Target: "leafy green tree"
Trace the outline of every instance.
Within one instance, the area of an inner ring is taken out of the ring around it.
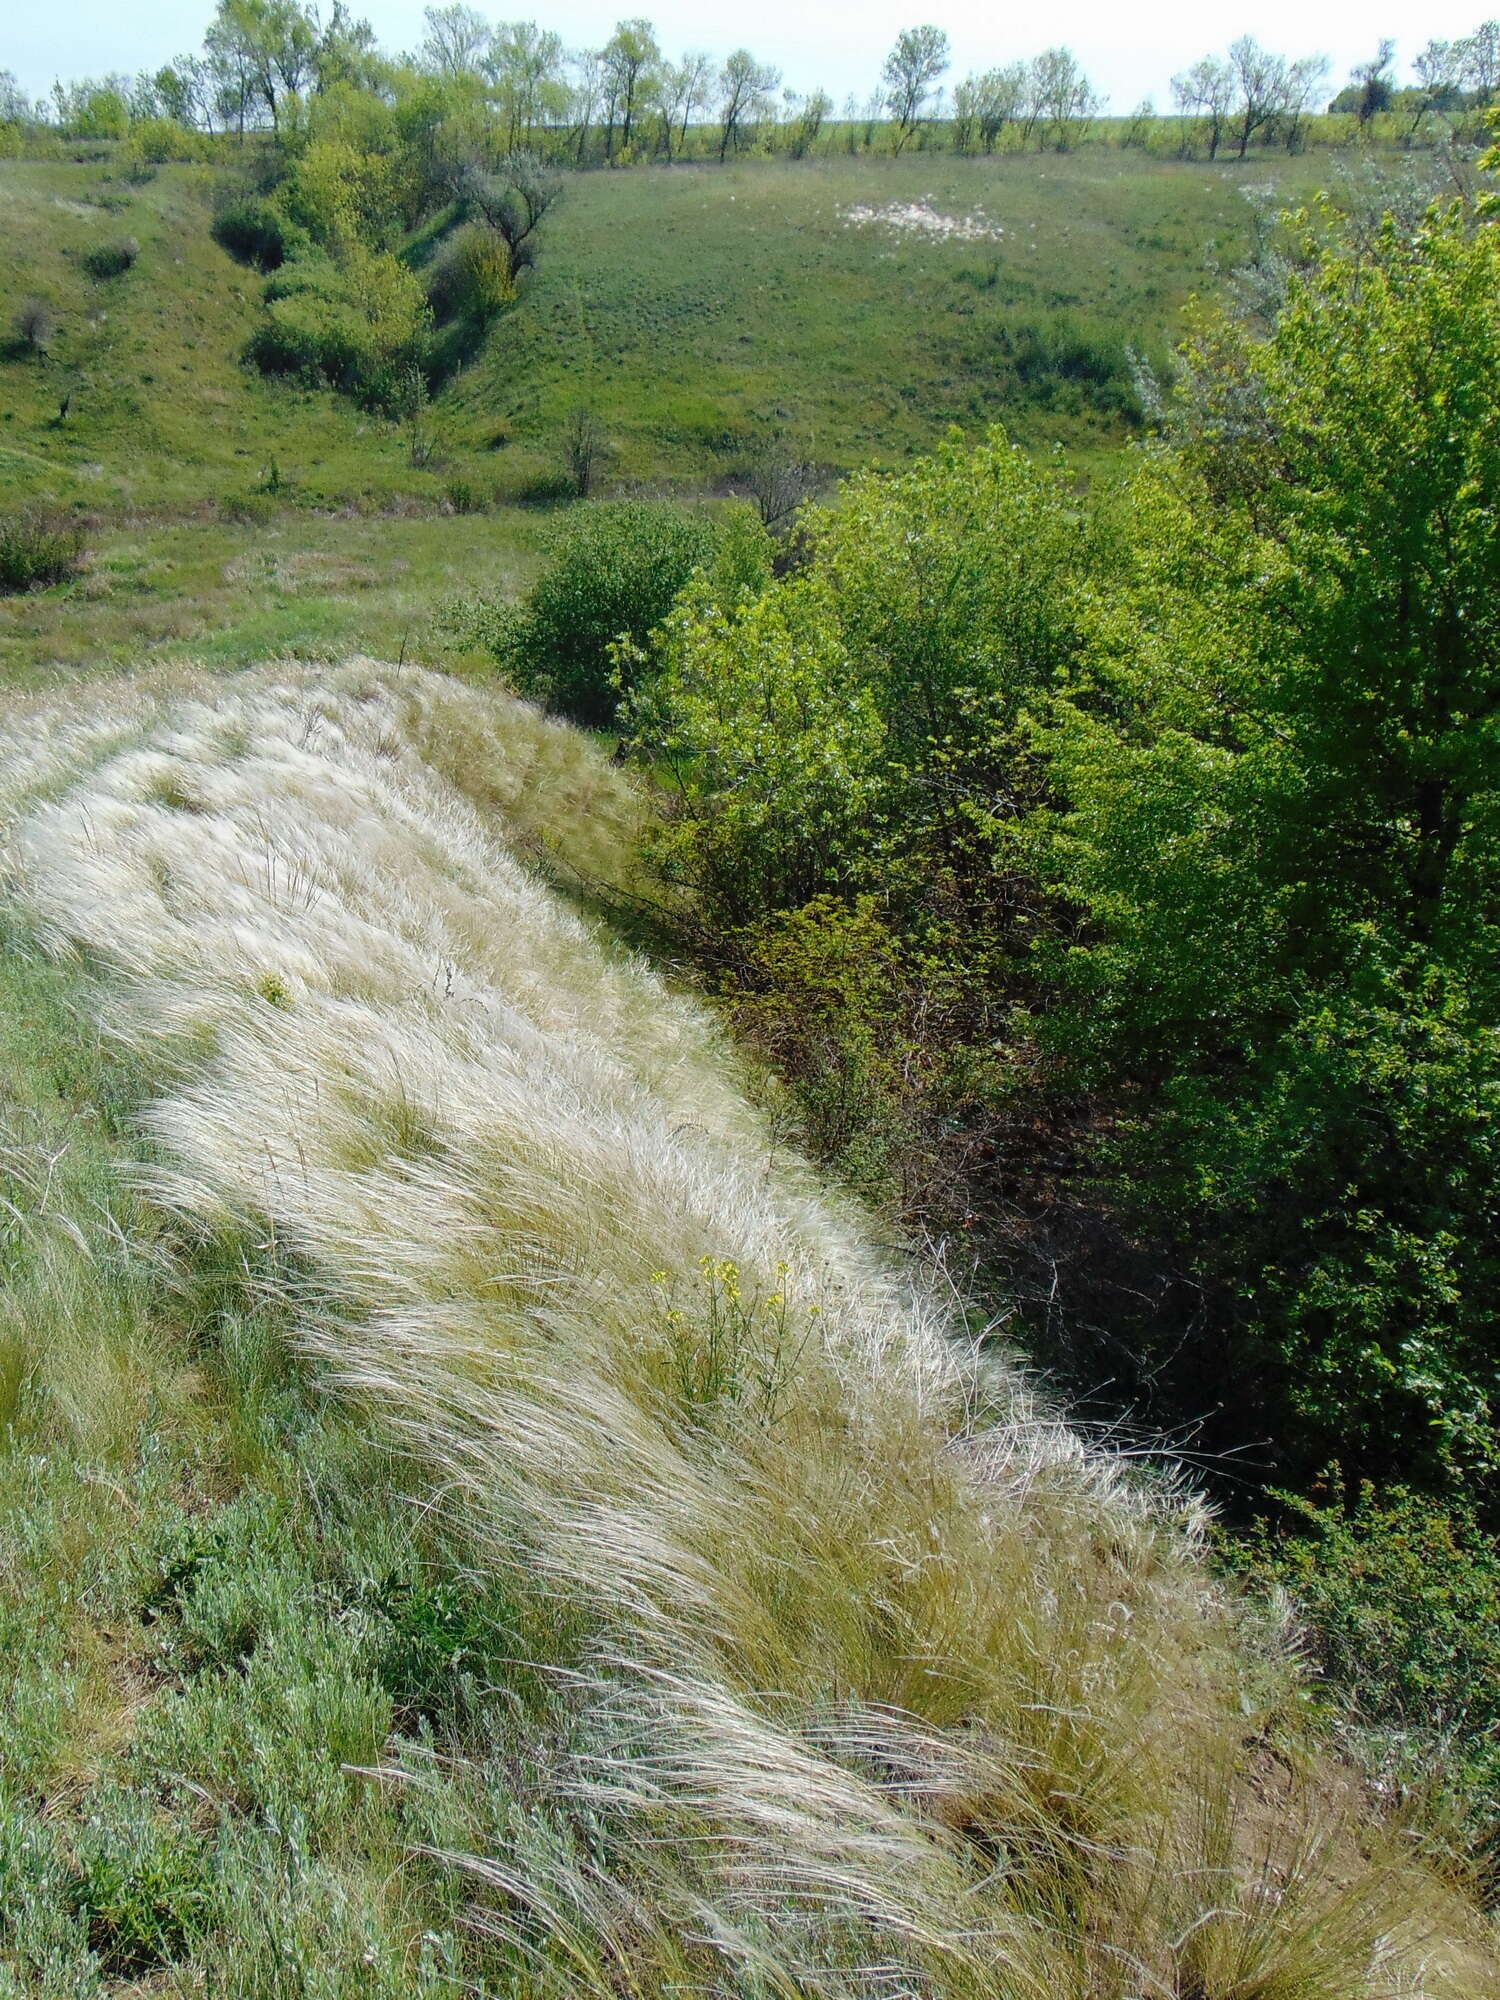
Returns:
[[[606,152],[609,158],[615,157],[615,134],[618,127],[620,149],[631,149],[641,115],[655,102],[659,90],[663,57],[650,22],[639,16],[620,21],[602,52],[603,86],[607,109]]]
[[[1026,66],[1020,62],[965,78],[955,89],[953,144],[961,154],[975,151],[992,152],[1007,124],[1017,118],[1026,92]]]
[[[68,86],[54,84],[53,95],[58,123],[64,131],[80,138],[124,140],[129,130],[130,114],[128,78],[87,80]]]
[[[882,68],[883,101],[896,128],[895,150],[899,153],[916,133],[928,111],[936,88],[950,64],[950,43],[945,31],[929,24],[901,30]]]
[[[239,67],[245,76],[250,103],[258,103],[270,118],[274,132],[278,133],[289,101],[294,102],[314,79],[319,30],[312,14],[294,0],[221,0],[206,38],[206,46],[227,67]]]
[[[561,39],[554,31],[541,29],[535,22],[501,23],[492,38],[481,66],[492,85],[495,114],[504,128],[504,149],[508,154],[533,145],[538,129],[565,114],[569,95],[564,74],[564,51]]]
[[[463,3],[440,6],[427,6],[423,18],[427,32],[421,50],[421,60],[428,68],[445,77],[479,76],[493,36],[492,24],[477,10]]]
[[[678,775],[685,802],[676,829],[678,862],[729,923],[745,923],[826,893],[877,891],[915,929],[932,933],[961,906],[962,954],[982,952],[988,917],[1008,923],[1009,892],[995,852],[1009,842],[1036,777],[1019,729],[1026,706],[1051,687],[1076,645],[1075,586],[1088,561],[1086,530],[1058,481],[997,435],[974,451],[956,437],[899,477],[865,475],[846,483],[838,508],[804,513],[804,559],[799,569],[751,596],[726,599],[709,580],[683,602],[666,626],[660,672],[643,687],[635,706],[636,727]]]
[[[1087,1085],[1121,1093],[1111,1157],[1116,1197],[1177,1245],[1219,1301],[1221,1349],[1204,1364],[1260,1391],[1260,1415],[1293,1465],[1339,1453],[1358,1470],[1495,1466],[1497,1226],[1500,1221],[1500,910],[1494,897],[1500,832],[1500,542],[1500,241],[1453,203],[1412,234],[1389,222],[1375,245],[1311,255],[1265,339],[1231,318],[1206,321],[1189,347],[1188,420],[1180,461],[1137,482],[1130,567],[1097,610],[1094,644],[1044,743],[1069,809],[1057,817],[1047,866],[1087,923],[1055,969],[1075,997],[1056,1025]]]
[[[717,540],[712,522],[702,514],[669,504],[631,501],[587,504],[567,517],[553,538],[548,566],[523,603],[481,618],[482,635],[523,692],[540,697],[577,720],[596,727],[613,721],[622,683],[628,681],[652,631],[663,621],[697,569],[712,560]]]
[[[726,61],[720,73],[718,85],[721,131],[719,158],[722,163],[730,149],[738,151],[751,127],[766,111],[780,80],[780,72],[757,61],[747,49],[737,49]]]

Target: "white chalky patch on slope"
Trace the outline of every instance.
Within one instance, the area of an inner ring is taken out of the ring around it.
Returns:
[[[921,235],[959,241],[998,240],[1004,236],[1003,227],[986,216],[979,207],[963,215],[945,214],[931,207],[931,196],[914,202],[892,202],[879,206],[857,204],[840,211],[846,226],[885,228],[898,234]]]

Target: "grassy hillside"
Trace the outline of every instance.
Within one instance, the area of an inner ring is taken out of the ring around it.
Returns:
[[[0,1754],[0,1991],[80,1999],[146,1991],[535,2000],[678,1995],[847,1999],[887,1990],[943,2000],[1131,2000],[1141,1992],[1325,2000],[1495,1991],[1481,1920],[1302,1732],[1297,1676],[1274,1630],[1228,1602],[1205,1568],[1195,1512],[1079,1446],[1002,1366],[979,1367],[929,1292],[770,1140],[710,1022],[568,912],[523,858],[547,852],[594,874],[630,855],[642,804],[586,741],[515,704],[360,662],[217,682],[188,674],[5,712],[4,1217],[8,1523],[0,1557],[9,1722]]]
[[[262,381],[240,365],[240,354],[259,309],[259,281],[231,261],[209,236],[214,176],[209,168],[164,167],[142,185],[132,185],[100,164],[0,162],[0,284],[6,336],[20,303],[35,294],[54,304],[59,332],[45,365],[9,346],[0,365],[0,470],[5,493],[68,497],[96,509],[174,512],[237,495],[261,482],[272,463],[297,469],[310,500],[393,489],[403,460],[394,439],[333,398]],[[94,279],[84,264],[89,250],[126,238],[140,246],[134,266],[116,278]],[[72,398],[65,421],[57,420],[63,397]]]
[[[1251,218],[1239,186],[1251,175],[1303,188],[1319,170],[1305,163],[1208,168],[1102,151],[1048,158],[851,160],[588,174],[572,180],[552,220],[536,279],[440,403],[435,422],[448,464],[437,473],[411,467],[399,428],[333,397],[255,375],[239,358],[256,318],[260,285],[210,239],[213,170],[171,165],[137,186],[100,164],[0,161],[0,291],[7,321],[34,294],[55,305],[60,329],[46,365],[10,346],[0,361],[0,475],[5,495],[63,492],[94,507],[159,512],[231,500],[275,469],[292,495],[310,506],[405,494],[436,502],[454,473],[515,487],[535,465],[552,466],[568,409],[591,401],[620,447],[622,474],[713,482],[758,433],[785,427],[840,467],[903,456],[952,423],[1010,422],[1024,442],[1094,449],[1120,440],[1118,358],[1125,342],[1158,356],[1174,337],[1183,298],[1243,251]],[[1002,235],[965,239],[846,220],[850,210],[919,204],[947,218],[982,217]],[[126,237],[140,245],[134,266],[114,279],[88,276],[87,252]]]
[[[1275,160],[1217,170],[1101,150],[1078,156],[825,160],[580,175],[550,220],[541,265],[519,303],[434,404],[435,463],[415,466],[400,426],[329,393],[259,376],[239,359],[260,310],[258,281],[211,240],[215,169],[169,165],[134,183],[104,162],[0,160],[0,304],[7,333],[26,299],[46,299],[57,321],[47,357],[0,345],[0,506],[60,501],[89,520],[87,576],[30,599],[0,599],[0,667],[14,676],[175,653],[243,663],[285,646],[448,658],[434,614],[454,592],[504,590],[531,573],[540,523],[535,507],[513,504],[559,471],[563,426],[580,403],[596,410],[614,448],[607,478],[726,491],[759,439],[778,434],[831,468],[900,460],[955,423],[1003,422],[1034,447],[1061,446],[1079,466],[1113,456],[1127,434],[1128,344],[1158,358],[1174,337],[1183,298],[1243,250],[1251,216],[1240,185],[1250,171],[1300,189],[1319,169]],[[1001,234],[948,238],[847,216],[913,205]],[[128,238],[139,251],[118,277],[90,277],[88,253]]]
[[[1313,185],[1327,164],[1180,165],[1102,149],[1074,155],[973,160],[936,156],[736,164],[587,175],[570,185],[521,308],[497,327],[480,359],[448,396],[456,416],[478,437],[486,424],[532,447],[559,429],[570,405],[592,401],[620,446],[625,471],[693,478],[733,465],[757,433],[784,428],[820,458],[842,467],[892,460],[932,443],[948,424],[1007,423],[1022,442],[1092,453],[1120,442],[1125,343],[1159,359],[1174,340],[1184,298],[1243,257],[1252,216],[1241,185],[1264,179],[1293,191]],[[849,211],[916,208],[1001,234],[941,236],[928,227],[849,222]]]
[[[389,656],[452,663],[448,636],[434,627],[435,610],[448,598],[476,591],[505,596],[524,584],[535,566],[542,521],[532,512],[459,517],[438,514],[432,506],[397,513],[312,510],[273,505],[260,520],[227,520],[207,511],[182,518],[128,518],[120,522],[96,521],[89,529],[87,573],[74,585],[0,600],[0,672],[12,685],[101,668],[124,670],[154,656],[186,656],[220,665],[240,665],[285,651],[337,659],[353,645],[373,645]]]
[[[760,441],[777,435],[831,468],[900,460],[949,426],[1003,422],[1029,446],[1062,448],[1081,467],[1113,457],[1128,434],[1129,346],[1159,359],[1175,336],[1184,297],[1243,251],[1251,218],[1240,185],[1251,171],[1297,192],[1319,169],[1275,159],[1229,170],[1100,150],[1081,155],[975,161],[936,157],[779,162],[576,176],[550,221],[541,265],[522,297],[433,406],[434,463],[414,465],[402,427],[331,394],[260,376],[239,359],[260,312],[259,284],[208,233],[221,170],[168,165],[134,182],[105,162],[0,160],[0,302],[7,332],[27,299],[45,299],[57,322],[46,357],[0,345],[0,506],[60,501],[89,520],[87,577],[29,600],[0,599],[0,669],[26,675],[162,654],[248,662],[282,646],[450,657],[435,614],[454,593],[502,591],[530,575],[539,538],[536,508],[515,503],[556,476],[569,412],[594,408],[613,447],[606,478],[727,491]],[[913,207],[982,232],[954,237],[848,218],[860,206],[881,216]],[[89,252],[128,240],[138,251],[117,277],[90,276]]]

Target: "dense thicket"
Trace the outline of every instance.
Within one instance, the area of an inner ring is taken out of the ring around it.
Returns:
[[[956,441],[900,477],[859,479],[806,529],[801,567],[735,595],[702,578],[675,608],[630,711],[640,739],[676,779],[680,803],[661,860],[693,884],[743,1012],[803,1084],[816,1137],[868,1184],[888,1183],[939,1226],[967,1229],[1035,1301],[1031,1336],[1073,1379],[1160,1423],[1197,1423],[1217,1451],[1255,1449],[1262,1476],[1307,1491],[1333,1460],[1350,1479],[1399,1480],[1494,1532],[1500,982],[1496,975],[1500,549],[1500,239],[1456,201],[1347,244],[1325,214],[1292,223],[1272,317],[1205,315],[1189,345],[1171,433],[1120,487],[1087,501],[996,438],[973,450]]]

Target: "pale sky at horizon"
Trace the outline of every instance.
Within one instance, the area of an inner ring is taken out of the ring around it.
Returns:
[[[1215,15],[1181,0],[1135,13],[1104,0],[1061,0],[1039,17],[997,24],[991,8],[967,0],[764,0],[752,12],[706,9],[678,0],[657,6],[571,0],[543,11],[516,5],[479,9],[492,18],[536,17],[560,33],[570,49],[597,46],[609,36],[620,13],[636,9],[650,17],[669,56],[694,47],[720,58],[741,44],[781,68],[786,86],[801,91],[823,86],[840,106],[849,92],[865,98],[875,86],[884,55],[900,28],[928,19],[947,30],[954,49],[948,80],[1061,43],[1069,45],[1117,112],[1148,96],[1167,110],[1171,75],[1248,31],[1269,48],[1294,56],[1326,54],[1333,60],[1332,89],[1344,82],[1351,63],[1371,55],[1384,35],[1397,40],[1398,75],[1406,80],[1412,58],[1430,38],[1449,39],[1468,33],[1485,17],[1482,4],[1424,6],[1398,0],[1375,11],[1353,0],[1250,0],[1240,9]],[[212,10],[211,0],[159,0],[148,12],[107,0],[59,0],[21,10],[10,0],[8,21],[0,27],[0,62],[33,96],[47,92],[55,78],[156,68],[173,56],[197,47]],[[352,12],[371,19],[383,48],[398,52],[421,41],[423,0],[352,0]]]

